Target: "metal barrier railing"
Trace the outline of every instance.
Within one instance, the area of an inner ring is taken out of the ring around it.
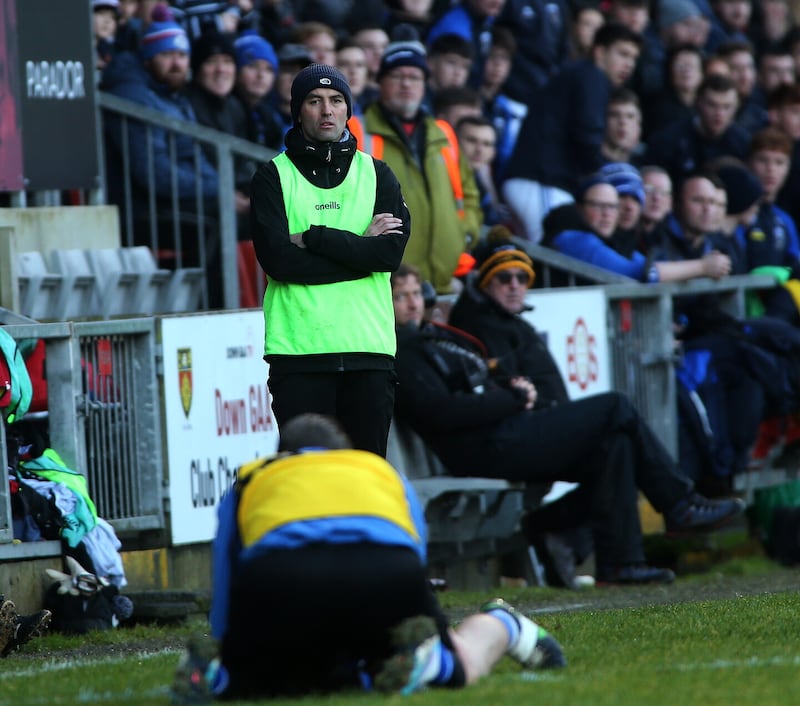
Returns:
[[[79,339],[81,361],[83,368],[80,413],[85,420],[86,472],[91,493],[100,515],[111,522],[118,532],[163,529],[163,466],[160,395],[156,366],[155,318],[76,323],[75,332]]]
[[[208,308],[210,299],[217,298],[223,308],[230,309],[239,307],[239,291],[237,265],[237,219],[235,205],[235,170],[249,169],[252,176],[258,163],[269,161],[277,153],[273,150],[213,129],[177,119],[110,94],[99,92],[98,96],[106,137],[106,163],[113,169],[106,168],[105,200],[119,206],[121,215],[122,245],[148,245],[156,253],[175,255],[174,267],[198,266],[206,270],[207,280],[203,295],[203,307]],[[195,191],[192,198],[179,198],[177,150],[178,140],[193,141],[192,169],[194,176]],[[202,193],[202,154],[212,153],[218,184],[216,198],[210,199]],[[147,166],[144,173],[134,174],[130,135],[135,131],[145,137],[136,143],[146,145],[146,155],[136,155],[138,160],[144,159]],[[155,144],[162,139],[166,142],[169,153],[169,174],[163,174],[156,170]],[[221,291],[212,296],[207,285],[218,286]]]

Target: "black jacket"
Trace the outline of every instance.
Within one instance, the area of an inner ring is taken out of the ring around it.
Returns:
[[[503,420],[521,413],[525,405],[524,394],[502,386],[491,376],[483,345],[469,335],[452,328],[425,322],[420,329],[413,325],[398,327],[398,348],[396,367],[399,382],[396,395],[395,414],[416,431],[452,472],[464,475],[486,474],[486,464],[493,462],[487,446],[496,428]]]
[[[483,342],[494,365],[496,374],[508,379],[518,376],[525,376],[533,382],[537,390],[537,409],[568,401],[569,397],[559,370],[544,341],[535,328],[519,315],[512,314],[470,284],[461,294],[451,310],[449,320],[451,324],[468,332]]]

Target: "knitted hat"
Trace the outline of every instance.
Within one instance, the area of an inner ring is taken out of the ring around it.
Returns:
[[[303,68],[313,63],[313,59],[307,47],[301,44],[291,43],[287,43],[280,47],[278,54],[278,59],[281,64],[300,64]]]
[[[301,106],[308,93],[317,88],[326,88],[336,90],[344,96],[347,106],[347,118],[352,116],[352,100],[349,86],[345,77],[337,68],[328,65],[316,63],[301,70],[294,79],[291,89],[291,100],[290,104],[293,123],[298,123]]]
[[[597,172],[583,178],[579,183],[574,193],[575,199],[577,202],[581,202],[588,190],[597,185],[602,184],[606,184],[611,185],[610,180],[605,176]]]
[[[659,27],[663,29],[690,18],[702,16],[698,5],[691,0],[661,0],[659,8],[658,21]]]
[[[142,60],[149,60],[161,52],[176,51],[190,53],[190,43],[186,33],[182,27],[174,22],[153,22],[148,27],[141,40],[140,53]]]
[[[264,38],[254,32],[248,32],[241,35],[234,43],[236,63],[238,68],[248,65],[258,60],[263,60],[270,64],[277,73],[279,65],[278,57],[272,45]]]
[[[495,226],[488,232],[486,244],[475,251],[478,270],[477,287],[484,290],[495,275],[504,270],[515,268],[523,269],[529,276],[529,286],[533,284],[535,277],[535,273],[532,260],[525,252],[517,248],[511,240],[511,233],[504,225]]]
[[[236,55],[232,39],[226,35],[215,32],[211,32],[202,35],[192,43],[191,62],[192,72],[196,74],[204,62],[213,56],[218,55],[226,55],[235,61]]]
[[[430,74],[426,58],[426,50],[423,44],[418,41],[398,41],[389,44],[383,54],[377,76],[379,82],[385,74],[396,68],[404,66],[413,66],[422,69],[426,77]]]
[[[727,215],[737,215],[743,213],[758,202],[763,194],[761,183],[753,173],[743,165],[724,165],[716,170],[717,175],[723,183],[727,196]]]
[[[616,188],[618,195],[622,196],[627,195],[632,196],[638,200],[640,205],[644,205],[645,197],[644,185],[638,170],[627,162],[613,162],[605,165],[598,170],[598,174],[604,177],[612,185]]]
[[[95,11],[102,9],[112,9],[118,12],[119,8],[119,0],[92,0],[92,10]]]

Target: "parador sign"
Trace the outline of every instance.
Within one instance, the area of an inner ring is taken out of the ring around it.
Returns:
[[[23,186],[27,191],[50,190],[93,189],[101,185],[98,143],[100,130],[96,96],[94,51],[92,37],[91,3],[85,0],[0,0],[0,11],[4,19],[5,47],[9,69],[13,66],[13,76],[0,76],[0,82],[7,80],[16,86],[15,114],[20,126]]]
[[[87,73],[83,62],[70,60],[42,61],[29,61],[25,65],[25,76],[26,94],[28,98],[39,99],[72,100],[86,98],[84,79]]]

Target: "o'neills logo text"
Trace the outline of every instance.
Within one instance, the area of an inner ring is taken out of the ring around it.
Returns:
[[[331,202],[320,204],[316,204],[315,209],[319,211],[333,209],[337,210],[341,208],[340,203],[335,201],[329,201]]]

